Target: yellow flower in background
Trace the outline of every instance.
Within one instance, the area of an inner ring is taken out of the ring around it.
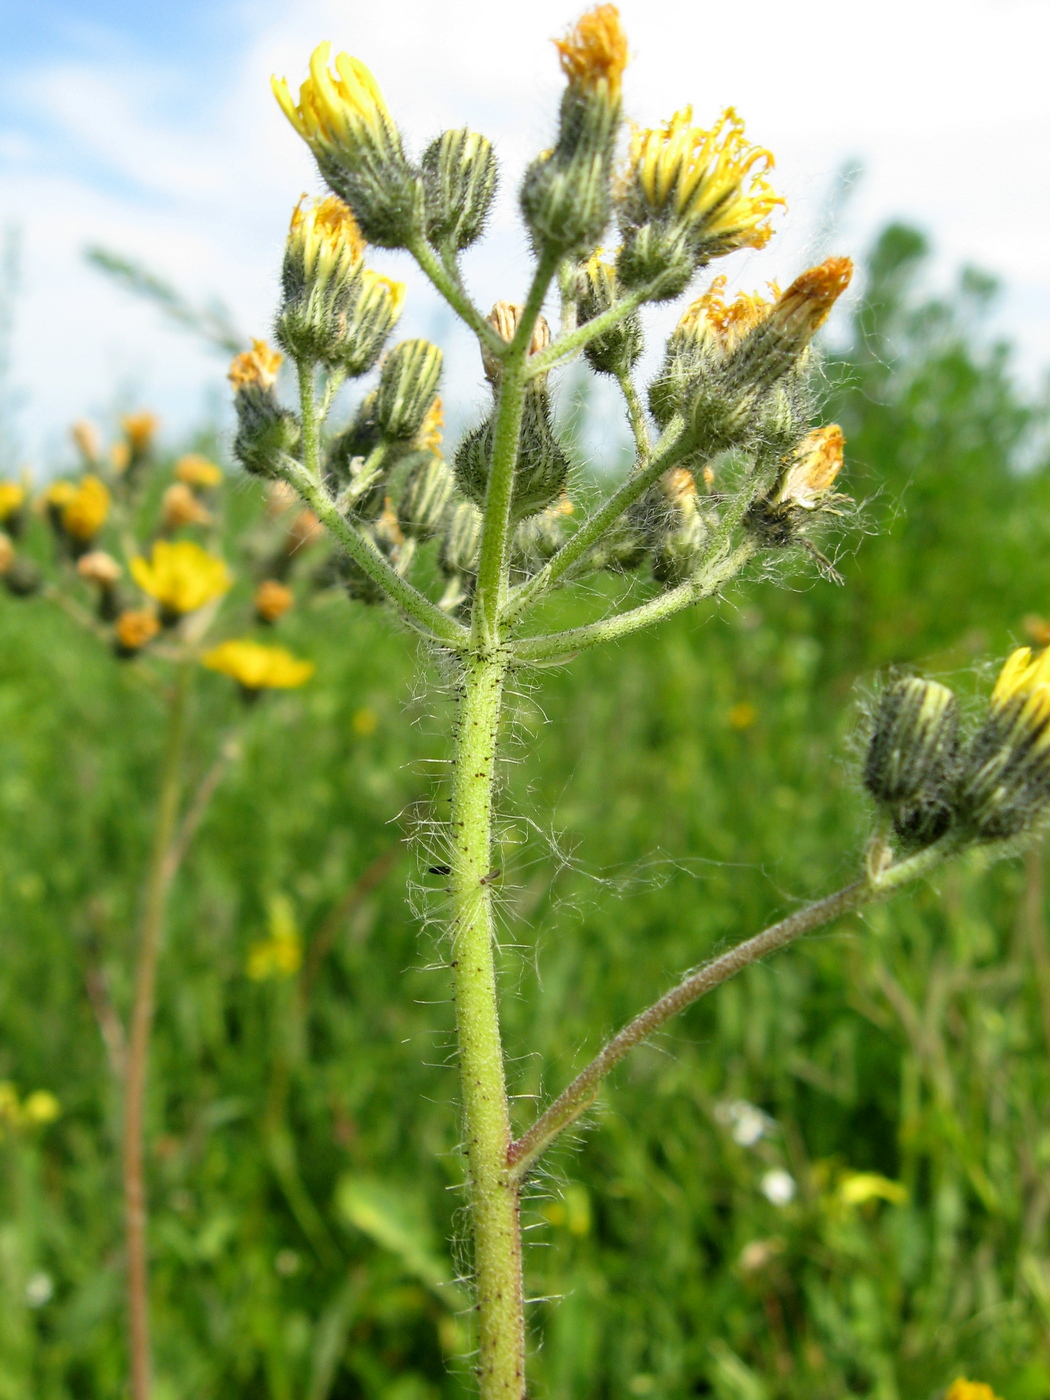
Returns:
[[[746,141],[743,122],[730,107],[710,130],[692,126],[692,107],[681,108],[663,127],[634,130],[630,150],[630,172],[652,214],[673,213],[694,227],[695,233],[723,253],[740,247],[763,247],[773,233],[767,221],[775,208],[786,202],[775,193],[765,176],[775,163],[771,152]]]
[[[225,561],[209,553],[192,541],[171,542],[160,540],[154,544],[150,560],[137,556],[130,561],[130,572],[138,586],[170,613],[181,615],[192,612],[226,593],[232,585],[232,578]]]
[[[861,1205],[873,1200],[882,1200],[895,1205],[904,1205],[908,1199],[908,1192],[905,1186],[876,1173],[848,1173],[843,1176],[838,1184],[837,1193],[841,1202],[846,1205]]]
[[[174,530],[187,525],[206,525],[211,523],[213,516],[185,482],[177,481],[165,490],[162,500],[161,510],[163,526],[168,530]]]
[[[87,543],[100,531],[108,516],[111,499],[108,488],[97,476],[86,474],[62,510],[61,521],[63,529],[73,539],[81,543]]]
[[[253,339],[251,350],[240,353],[233,359],[227,377],[237,391],[251,388],[270,389],[276,384],[278,370],[284,358],[280,352],[270,349],[265,341]]]
[[[175,468],[175,475],[177,480],[195,489],[208,489],[216,487],[222,482],[224,473],[221,468],[202,455],[193,453],[184,455],[178,459]]]
[[[64,480],[59,480],[50,484],[44,493],[43,500],[45,506],[54,512],[61,512],[75,498],[77,489],[72,483]]]
[[[19,483],[7,481],[0,481],[0,522],[6,521],[19,510],[25,501],[26,493],[25,488]]]
[[[132,609],[121,612],[113,626],[119,650],[125,655],[130,656],[139,651],[149,643],[161,630],[160,624],[154,613],[147,609]]]
[[[246,639],[228,641],[205,654],[202,659],[204,665],[233,678],[249,691],[271,688],[296,688],[306,683],[315,672],[314,664],[297,658],[284,648],[269,646]]]
[[[274,895],[269,904],[269,937],[250,946],[246,963],[246,974],[254,981],[294,976],[302,963],[302,942],[295,918],[293,905],[287,895]]]
[[[110,590],[119,579],[123,571],[117,560],[104,551],[92,551],[81,556],[77,563],[77,574],[86,581]]]
[[[37,1090],[30,1093],[23,1102],[22,1113],[24,1120],[32,1124],[45,1125],[56,1120],[61,1115],[61,1108],[58,1098],[52,1093],[45,1090]]]
[[[584,14],[563,40],[555,40],[562,68],[571,86],[593,92],[604,82],[611,98],[618,99],[621,91],[622,75],[628,60],[627,40],[615,5],[603,4]]]
[[[274,95],[291,124],[321,162],[341,157],[355,160],[361,155],[383,158],[402,155],[400,137],[374,77],[361,61],[341,52],[334,60],[335,75],[328,68],[332,44],[324,42],[317,46],[310,59],[310,75],[301,86],[298,105],[294,101],[287,80],[270,79]]]
[[[257,616],[264,623],[272,624],[290,610],[294,604],[294,594],[288,586],[275,579],[266,579],[259,584],[254,595],[254,604]]]
[[[971,1381],[961,1377],[955,1380],[948,1389],[943,1400],[1000,1400],[990,1386],[982,1382]]]
[[[136,414],[122,415],[120,422],[128,443],[133,453],[143,455],[150,450],[159,425],[159,419],[150,412],[141,412]]]

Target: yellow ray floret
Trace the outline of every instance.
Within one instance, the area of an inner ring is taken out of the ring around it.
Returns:
[[[248,690],[258,690],[266,688],[296,688],[306,683],[314,673],[315,668],[312,662],[299,659],[283,648],[268,646],[247,639],[227,641],[203,656],[204,666],[232,677]]]
[[[129,566],[133,579],[144,592],[161,604],[162,608],[179,615],[193,612],[226,593],[232,585],[232,578],[225,561],[209,553],[192,541],[171,542],[160,540],[154,544],[150,560],[140,557],[132,558]]]
[[[26,494],[25,488],[18,483],[9,481],[0,481],[0,522],[6,521],[19,510],[24,502]]]
[[[561,65],[571,85],[594,92],[604,82],[611,97],[615,99],[620,96],[622,75],[628,59],[627,42],[616,5],[604,4],[596,7],[582,16],[574,28],[569,31],[564,39],[554,41],[559,52]]]
[[[1023,728],[1035,732],[1037,746],[1042,749],[1050,745],[1050,648],[1033,656],[1031,648],[1024,647],[1013,651],[1003,667],[990,699],[990,708],[994,715],[1016,706],[1015,722]]]
[[[328,68],[331,44],[323,41],[315,50],[310,59],[310,75],[301,86],[298,105],[294,100],[286,79],[271,78],[274,95],[289,121],[319,159],[341,154],[350,157],[362,147],[378,154],[401,153],[400,142],[395,126],[373,75],[361,61],[341,52],[335,59],[335,75]]]
[[[253,339],[251,350],[240,353],[233,359],[227,376],[236,391],[250,388],[269,389],[275,385],[279,367],[284,360],[280,352],[270,349],[265,341]]]
[[[750,144],[744,136],[744,123],[730,107],[710,131],[692,126],[692,107],[679,110],[664,127],[633,131],[629,163],[647,203],[655,213],[670,210],[692,223],[701,223],[706,237],[731,241],[734,247],[765,245],[772,233],[767,221],[774,209],[785,201],[775,193],[765,176],[775,163],[770,151]]]
[[[430,451],[436,455],[440,454],[442,435],[441,430],[444,424],[443,404],[440,396],[436,396],[432,402],[423,420],[418,437],[418,442],[421,449]]]
[[[943,1400],[999,1400],[992,1387],[982,1382],[976,1382],[960,1377],[955,1380],[948,1389]]]
[[[778,495],[778,499],[809,510],[815,509],[830,491],[843,465],[845,437],[837,423],[811,431],[799,444]]]
[[[687,307],[678,323],[678,329],[684,333],[715,341],[720,348],[727,353],[734,349],[743,337],[769,314],[774,302],[756,293],[738,293],[734,299],[727,301],[723,295],[727,278],[723,275],[713,279],[707,291]],[[770,282],[769,289],[774,300],[780,295],[778,285]]]
[[[334,194],[302,208],[308,196],[303,195],[292,214],[288,241],[289,251],[301,258],[307,277],[325,279],[338,269],[351,270],[360,264],[367,245],[348,206]]]
[[[399,318],[404,303],[407,285],[366,267],[361,272],[361,288],[358,300],[357,314],[359,318],[369,314],[373,306],[374,299],[388,297],[390,303],[388,313],[392,324]]]
[[[134,452],[142,454],[149,450],[159,426],[159,419],[149,411],[124,416],[120,420],[127,440]]]

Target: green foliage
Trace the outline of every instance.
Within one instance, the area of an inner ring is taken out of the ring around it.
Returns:
[[[921,889],[741,975],[619,1069],[586,1124],[555,1152],[524,1205],[537,1394],[559,1400],[712,1395],[719,1400],[903,1400],[934,1396],[959,1373],[987,1380],[1007,1400],[1050,1395],[1050,1132],[1050,959],[1040,850],[989,868],[978,853]],[[241,760],[221,787],[177,885],[162,969],[148,1113],[157,1400],[436,1400],[466,1393],[468,1377],[446,1364],[470,1326],[461,1288],[461,1173],[447,973],[402,892],[410,873],[418,909],[441,913],[440,855],[399,845],[446,797],[440,728],[416,700],[418,659],[384,614],[323,594],[282,624],[293,650],[319,663],[310,688],[258,703]],[[1028,615],[1050,609],[1050,470],[1031,461],[1047,413],[1018,393],[1006,349],[984,346],[977,324],[989,286],[971,274],[950,298],[930,300],[917,291],[925,245],[910,229],[888,229],[874,251],[850,349],[828,361],[828,412],[848,434],[846,482],[872,522],[834,589],[801,560],[791,588],[744,581],[728,599],[523,685],[512,715],[501,843],[506,1041],[519,1130],[613,1030],[685,968],[852,874],[870,818],[855,769],[856,694],[879,668],[913,662],[976,691],[980,661],[1001,658]],[[96,1017],[105,992],[126,1011],[132,934],[150,831],[159,740],[158,701],[45,600],[8,600],[0,613],[0,1080],[57,1094],[63,1113],[53,1124],[0,1124],[0,1400],[102,1400],[122,1392],[124,1359],[117,1097]],[[245,965],[280,908],[298,924],[307,952],[298,977],[251,980]],[[201,675],[193,725],[195,764],[204,772],[238,703],[223,677]],[[770,1171],[790,1172],[797,1195],[777,1206],[761,1190]],[[354,884],[390,851],[389,872],[359,896]],[[569,627],[593,601],[562,607]]]

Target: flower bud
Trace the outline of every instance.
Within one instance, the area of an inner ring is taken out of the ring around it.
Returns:
[[[43,586],[43,576],[35,563],[23,555],[16,554],[11,546],[10,551],[0,548],[0,579],[10,594],[16,597],[28,597],[38,592]],[[7,562],[4,566],[3,557],[7,554]]]
[[[195,490],[207,490],[219,486],[223,479],[222,469],[200,454],[191,453],[178,458],[174,472],[177,479]]]
[[[260,622],[271,625],[277,621],[291,609],[294,603],[294,594],[286,585],[275,579],[266,579],[259,584],[254,595],[254,605],[256,616]]]
[[[830,315],[836,301],[850,283],[854,266],[848,258],[833,257],[801,274],[777,300],[728,358],[726,369],[727,391],[753,386],[760,390],[767,389],[803,362],[814,336]]]
[[[107,519],[110,506],[110,492],[100,479],[92,474],[86,474],[82,479],[61,512],[61,527],[76,551],[84,549],[98,533]]]
[[[511,567],[522,574],[530,575],[550,559],[557,552],[564,540],[566,519],[573,514],[573,504],[566,495],[553,505],[521,522],[514,531],[511,547]]]
[[[21,530],[26,491],[24,486],[17,482],[9,481],[0,481],[0,525],[10,535],[17,536]]]
[[[671,299],[682,291],[698,268],[713,258],[743,247],[761,247],[770,239],[769,215],[782,202],[764,177],[773,164],[772,154],[745,141],[744,124],[730,107],[710,131],[692,126],[692,108],[681,109],[663,128],[634,131],[618,215],[623,239],[616,266],[623,285],[631,288],[653,283],[652,299]]]
[[[428,341],[420,339],[400,342],[388,355],[382,366],[375,404],[375,416],[384,436],[401,441],[411,440],[417,435],[434,398],[441,372],[443,355],[440,349]]]
[[[608,223],[612,206],[612,164],[622,108],[621,93],[622,76],[627,60],[627,44],[616,7],[606,3],[585,14],[564,40],[555,41],[568,82],[561,106],[557,141],[553,150],[538,157],[527,170],[520,197],[524,218],[537,244],[551,250],[587,252],[597,243]]]
[[[534,382],[527,389],[523,406],[517,463],[515,469],[511,511],[513,520],[519,521],[542,510],[560,497],[565,490],[570,462],[554,433],[549,395],[545,387]],[[495,419],[491,417],[467,434],[457,450],[454,461],[456,480],[463,494],[480,506],[485,502],[494,441]]]
[[[95,424],[87,420],[80,419],[74,422],[69,432],[75,445],[82,455],[87,465],[92,466],[97,464],[101,456],[101,445],[99,431]]]
[[[419,453],[417,463],[409,469],[398,505],[398,520],[405,535],[421,542],[433,537],[439,530],[455,485],[452,473],[442,458],[430,452]]]
[[[642,502],[647,532],[652,542],[651,551],[653,574],[657,581],[667,586],[676,586],[692,574],[700,562],[704,547],[711,532],[711,525],[702,508],[693,477],[685,467],[678,467],[670,470],[656,483]]]
[[[145,609],[135,609],[122,612],[117,618],[114,626],[115,648],[118,656],[128,659],[138,654],[161,630],[160,623],[152,611]]]
[[[640,316],[633,312],[603,334],[588,342],[583,353],[591,368],[600,373],[621,376],[629,373],[641,355],[643,346]],[[582,325],[614,306],[620,298],[621,291],[614,266],[601,261],[600,248],[581,266],[577,281],[577,322]]]
[[[458,500],[452,506],[448,514],[438,556],[439,567],[446,576],[472,575],[476,570],[480,551],[482,516],[477,507],[470,501]]]
[[[500,300],[495,303],[487,319],[503,340],[509,344],[515,338],[524,309],[522,305]],[[546,349],[550,342],[550,328],[542,314],[537,316],[528,350],[529,357]],[[499,385],[503,366],[497,355],[483,343],[481,349],[482,359],[486,377],[493,386]]]
[[[958,703],[952,692],[944,686],[917,676],[898,680],[886,688],[880,697],[864,769],[864,783],[877,802],[893,813],[935,796],[944,799],[952,783],[958,747]]]
[[[348,315],[346,333],[338,361],[349,377],[356,378],[368,372],[377,361],[388,338],[400,316],[405,296],[406,285],[367,268],[362,269]]]
[[[108,553],[96,550],[82,555],[77,564],[77,573],[85,582],[95,585],[98,590],[98,612],[101,619],[107,622],[111,621],[118,615],[120,608],[117,585],[123,571],[119,563]]]
[[[959,820],[981,841],[1005,839],[1018,834],[1040,817],[1050,801],[1050,649],[1035,655],[1026,647],[1014,651],[1005,664],[991,696],[987,718],[970,745],[960,780],[956,806]]]
[[[0,531],[0,575],[4,575],[14,562],[16,557],[16,553],[13,543],[6,533]]]
[[[356,290],[356,281],[361,269],[365,245],[350,209],[335,195],[316,201],[304,211],[302,198],[293,212],[282,266],[282,304],[276,322],[276,338],[284,350],[293,357],[331,365],[338,360],[347,336],[348,312]]]
[[[756,502],[747,513],[746,524],[760,535],[765,546],[785,546],[794,542],[807,518],[818,512],[831,509],[832,503],[844,501],[849,498],[830,493],[843,464],[845,439],[840,426],[833,424],[808,432],[788,459],[779,484],[767,499]]]
[[[260,340],[253,340],[253,349],[235,356],[228,377],[234,388],[234,397],[238,420],[238,430],[234,443],[234,453],[247,471],[264,476],[276,476],[281,455],[293,451],[299,440],[300,426],[294,415],[279,404],[274,391],[278,370],[283,358]]]
[[[344,53],[336,55],[334,76],[328,68],[331,44],[321,43],[310,58],[310,75],[300,88],[299,103],[295,103],[286,80],[272,79],[273,91],[282,110],[313,153],[321,173],[331,189],[350,207],[365,238],[376,246],[395,248],[408,246],[422,230],[424,221],[424,189],[422,176],[406,161],[399,134],[372,74],[364,64]]]
[[[211,523],[212,515],[197,497],[189,486],[180,481],[174,483],[165,490],[162,500],[162,528],[168,532],[190,525],[206,525]]]
[[[473,243],[481,234],[495,194],[498,180],[497,162],[491,143],[485,137],[465,129],[447,131],[433,141],[424,154],[421,162],[426,184],[426,229],[428,237],[435,245],[458,252]]]
[[[131,454],[131,465],[145,458],[151,452],[159,425],[159,419],[148,411],[122,416],[121,423]]]

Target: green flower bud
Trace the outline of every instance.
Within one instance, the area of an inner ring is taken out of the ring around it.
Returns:
[[[864,783],[877,802],[895,816],[938,799],[943,806],[954,779],[958,744],[958,704],[952,692],[944,686],[920,677],[900,679],[885,689],[880,697],[864,769]]]
[[[511,569],[529,576],[556,554],[565,538],[565,523],[573,511],[573,504],[566,496],[559,501],[541,512],[522,521],[514,531],[511,547]]]
[[[956,808],[959,821],[981,841],[1007,839],[1025,830],[1044,814],[1050,801],[1050,649],[1034,656],[1027,646],[1012,653],[1002,670],[992,694],[987,718],[975,737],[966,758],[958,789]]]
[[[409,469],[398,506],[398,519],[404,535],[422,542],[434,536],[439,530],[455,485],[452,473],[442,458],[430,452],[421,452],[415,455],[417,459]]]
[[[360,377],[374,366],[401,312],[405,294],[405,285],[367,268],[362,269],[353,289],[353,295],[347,310],[344,335],[335,360],[350,378]]]
[[[448,577],[471,575],[476,572],[480,551],[482,516],[477,507],[469,501],[456,500],[448,512],[439,550],[438,561],[440,569]]]
[[[583,353],[589,364],[596,372],[619,376],[629,373],[641,355],[643,344],[640,316],[633,312],[603,334],[588,342]],[[611,308],[620,298],[620,289],[614,267],[601,261],[601,250],[597,250],[580,268],[577,283],[577,318],[579,324],[584,324]]]
[[[704,548],[710,536],[712,523],[703,510],[692,475],[685,467],[678,467],[671,470],[655,484],[640,504],[651,543],[651,553],[653,573],[658,582],[670,587],[677,586],[692,574],[700,562]]]
[[[495,194],[498,180],[497,162],[491,143],[485,137],[465,129],[447,131],[433,141],[424,154],[422,164],[426,185],[426,212],[427,236],[436,245],[458,251],[466,248],[480,236]]]
[[[234,357],[228,377],[233,385],[238,428],[234,443],[234,453],[247,471],[262,476],[277,477],[281,456],[294,452],[299,440],[300,426],[296,416],[280,405],[273,390],[282,355],[269,349],[264,342],[255,340],[252,350]]]
[[[393,348],[383,363],[375,406],[375,417],[384,435],[397,440],[411,440],[418,434],[434,398],[442,366],[442,351],[427,340],[402,341]]]
[[[355,293],[355,283],[360,273],[365,245],[349,208],[335,196],[327,196],[304,211],[301,200],[293,212],[282,268],[283,301],[276,322],[276,339],[290,356],[330,364],[337,358],[346,336],[347,313]]]
[[[534,381],[527,390],[523,408],[518,458],[516,465],[511,509],[513,520],[519,521],[544,509],[563,494],[568,477],[569,459],[555,437],[548,391]],[[495,421],[494,415],[466,435],[457,450],[454,461],[456,480],[463,494],[480,506],[484,504],[493,448]]]

